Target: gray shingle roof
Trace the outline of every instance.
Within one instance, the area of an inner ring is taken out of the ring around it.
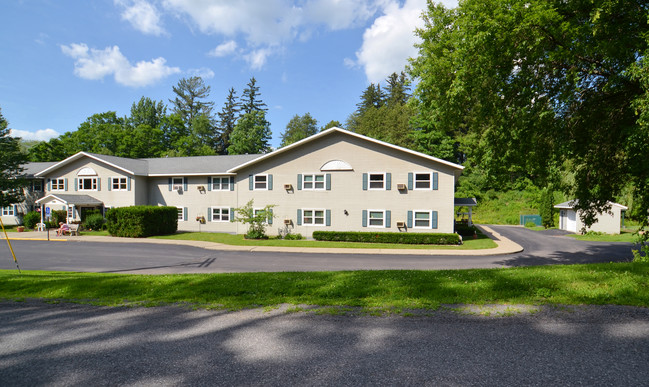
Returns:
[[[50,167],[57,163],[55,162],[30,162],[24,165],[23,164],[24,172],[27,176],[28,177],[32,177],[37,173]]]
[[[68,204],[79,205],[93,205],[98,206],[103,205],[103,202],[93,197],[88,195],[66,194],[49,194],[43,198],[38,200],[37,203],[49,202],[45,199],[53,197],[57,198],[63,201]]]
[[[208,156],[178,157],[141,159],[149,164],[148,175],[181,175],[204,174],[212,174],[225,173],[230,169],[241,164],[248,162],[262,156],[258,154],[232,155]]]
[[[477,202],[476,198],[455,198],[454,201],[454,205],[457,206],[468,206],[470,207],[477,206]]]

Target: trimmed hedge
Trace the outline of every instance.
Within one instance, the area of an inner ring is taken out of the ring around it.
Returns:
[[[477,233],[478,229],[474,226],[470,226],[466,224],[459,223],[455,223],[455,232],[460,235],[464,237],[471,237],[475,234]]]
[[[407,244],[425,244],[448,245],[457,245],[461,244],[461,240],[458,234],[426,233],[410,233],[388,232],[356,232],[322,231],[313,231],[313,238],[317,240],[328,241],[362,242],[369,243],[384,243]]]
[[[178,211],[176,207],[166,206],[167,207],[151,206],[134,206],[130,207],[123,207],[110,209],[106,215],[108,231],[112,236],[138,238],[176,233],[178,224]]]

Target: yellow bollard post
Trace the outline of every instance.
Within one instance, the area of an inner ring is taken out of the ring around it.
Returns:
[[[0,217],[0,225],[4,234],[10,250],[12,254],[14,260],[18,270],[20,274],[21,272],[15,254],[9,239],[8,237],[2,221]]]

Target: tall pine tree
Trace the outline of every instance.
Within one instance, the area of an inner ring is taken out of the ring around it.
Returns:
[[[261,100],[260,95],[259,86],[257,86],[257,82],[254,76],[253,76],[248,83],[246,88],[244,88],[241,99],[241,109],[244,114],[250,113],[256,111],[267,111],[266,104]]]
[[[219,126],[219,143],[217,148],[218,154],[227,154],[227,150],[230,145],[230,138],[239,117],[240,107],[240,103],[237,98],[235,88],[230,88],[223,109],[218,113],[219,121],[218,128]]]

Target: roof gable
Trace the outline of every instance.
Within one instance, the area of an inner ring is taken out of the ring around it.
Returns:
[[[418,152],[405,148],[385,142],[352,132],[340,128],[334,127],[324,131],[272,152],[231,168],[228,172],[233,173],[241,169],[276,156],[318,140],[334,133],[338,133],[360,139],[372,143],[422,158],[429,161],[433,161],[455,169],[458,175],[464,168],[463,166],[441,159]]]
[[[96,154],[85,152],[79,152],[35,174],[35,176],[43,176],[51,172],[82,158],[86,157],[101,163],[123,171],[124,172],[131,175],[146,175],[148,171],[148,167],[146,162],[142,160],[125,158],[120,157]]]

